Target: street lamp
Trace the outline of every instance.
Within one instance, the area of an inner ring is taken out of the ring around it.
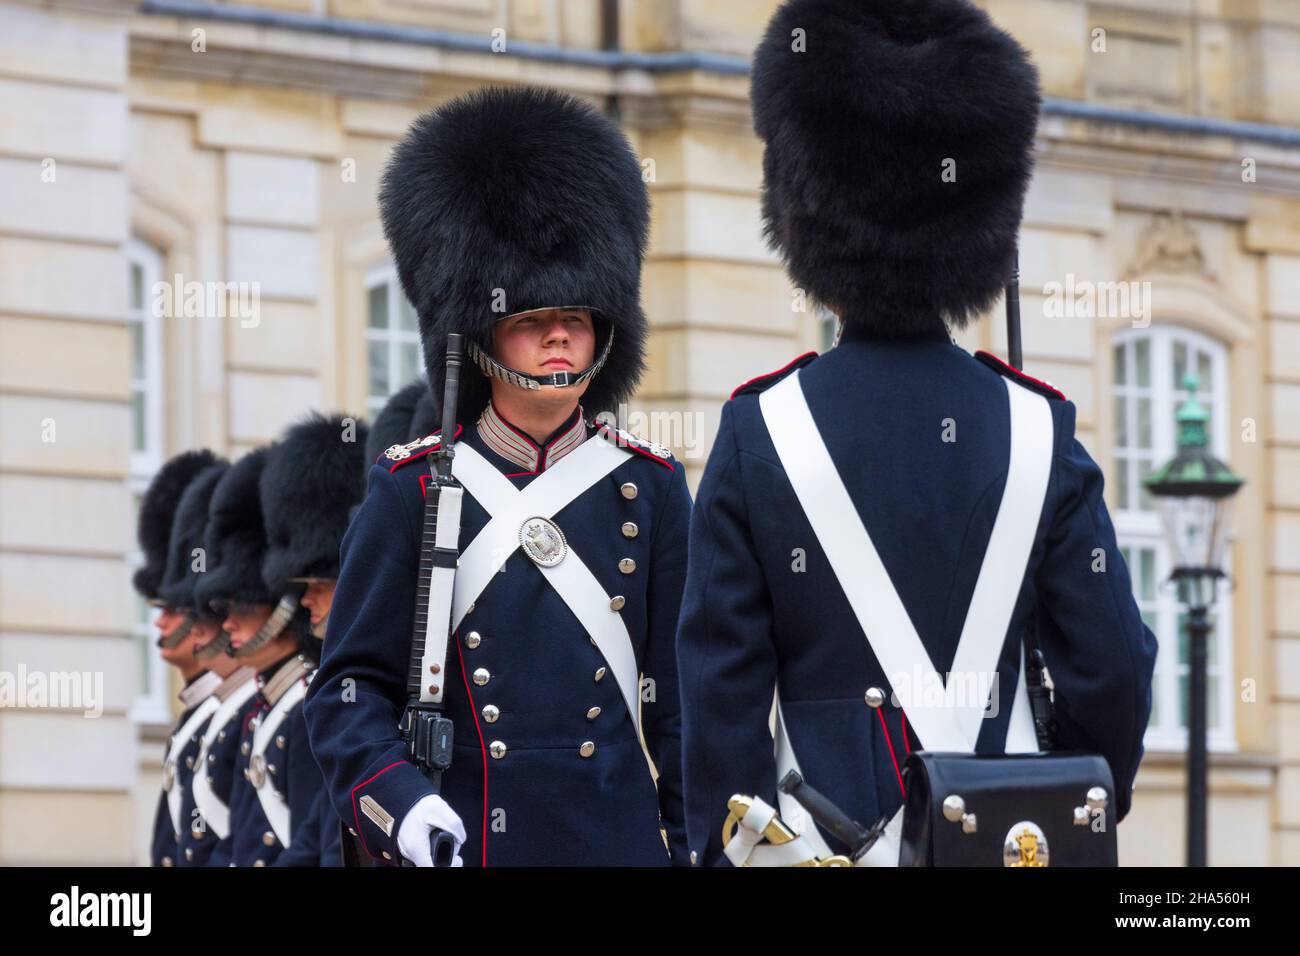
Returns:
[[[1198,379],[1189,373],[1182,382],[1189,395],[1176,412],[1177,451],[1173,459],[1143,480],[1146,487],[1159,502],[1162,519],[1173,550],[1175,565],[1172,575],[1177,587],[1178,600],[1188,607],[1189,667],[1189,699],[1187,863],[1191,868],[1206,866],[1207,802],[1207,648],[1210,626],[1208,613],[1215,600],[1218,579],[1225,576],[1222,566],[1228,500],[1245,481],[1209,453],[1207,431],[1209,412],[1196,398]]]

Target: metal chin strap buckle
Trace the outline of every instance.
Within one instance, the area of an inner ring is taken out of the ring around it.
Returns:
[[[555,387],[565,387],[572,384],[572,376],[570,372],[566,371],[560,371],[552,374],[550,383]]]

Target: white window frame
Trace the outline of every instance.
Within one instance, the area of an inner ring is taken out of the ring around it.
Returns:
[[[133,501],[138,501],[165,459],[164,441],[165,381],[163,365],[163,319],[155,315],[151,306],[153,285],[162,279],[164,256],[159,249],[137,239],[129,239],[125,248],[128,265],[128,299],[126,313],[129,325],[139,325],[143,330],[144,352],[143,376],[136,378],[133,368],[129,382],[132,393],[139,388],[144,390],[145,446],[141,451],[135,448],[135,421],[132,417],[131,450],[127,483]],[[138,692],[130,710],[131,719],[137,723],[170,724],[172,719],[169,705],[169,669],[155,649],[157,610],[150,609],[142,622],[133,614],[131,634],[138,652],[146,653],[149,664],[149,687]],[[129,301],[131,273],[138,266],[142,273],[142,302],[139,308]],[[131,570],[143,565],[143,555],[136,544],[126,554]]]
[[[1188,728],[1179,722],[1179,679],[1189,669],[1178,662],[1178,617],[1183,611],[1169,577],[1173,569],[1173,560],[1158,510],[1141,511],[1135,482],[1129,493],[1129,507],[1121,510],[1117,493],[1112,517],[1120,546],[1134,552],[1141,548],[1154,549],[1157,590],[1154,605],[1157,621],[1155,632],[1159,648],[1153,680],[1157,685],[1157,697],[1145,739],[1147,749],[1180,752],[1187,749]],[[1185,327],[1168,324],[1120,332],[1112,338],[1106,361],[1114,362],[1114,350],[1144,340],[1148,341],[1150,367],[1151,431],[1154,468],[1169,460],[1175,454],[1175,412],[1186,396],[1180,382],[1173,382],[1174,345],[1180,343],[1210,355],[1210,383],[1201,383],[1202,399],[1211,411],[1211,452],[1225,462],[1229,457],[1228,353],[1225,345],[1209,336]],[[1210,725],[1206,745],[1215,752],[1236,752],[1233,665],[1233,605],[1230,587],[1222,587],[1213,612],[1217,653],[1209,662],[1209,671],[1217,678],[1218,725]],[[1112,384],[1110,413],[1121,390],[1129,392],[1127,431],[1130,444],[1136,441],[1136,402],[1131,400],[1131,391],[1136,385],[1135,376],[1126,375],[1127,385]],[[1135,560],[1129,569],[1136,588],[1140,571]],[[1225,571],[1231,576],[1230,556],[1225,556]]]
[[[409,331],[400,329],[397,322],[399,304],[405,297],[393,263],[385,263],[373,267],[367,272],[365,282],[364,322],[366,348],[365,353],[365,385],[367,410],[372,420],[384,406],[388,397],[409,383],[412,379],[402,377],[400,357],[401,346],[414,345],[417,355],[416,372],[421,379],[426,377],[418,328]],[[371,343],[382,342],[388,346],[388,374],[389,392],[384,395],[373,394],[370,390],[369,368]],[[387,288],[388,325],[387,329],[377,329],[370,325],[370,292],[380,285]]]

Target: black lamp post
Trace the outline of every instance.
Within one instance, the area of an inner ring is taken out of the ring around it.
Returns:
[[[1172,578],[1176,582],[1179,601],[1188,607],[1189,667],[1189,706],[1187,866],[1206,866],[1207,810],[1207,647],[1210,628],[1209,611],[1215,601],[1218,579],[1224,577],[1222,566],[1228,500],[1245,481],[1208,452],[1208,411],[1196,400],[1197,378],[1189,373],[1182,383],[1190,395],[1177,410],[1177,452],[1172,460],[1144,480],[1146,487],[1159,501],[1162,517],[1176,558]]]

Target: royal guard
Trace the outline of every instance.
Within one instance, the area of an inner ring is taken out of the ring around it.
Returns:
[[[630,397],[642,370],[646,324],[639,300],[639,276],[646,243],[648,199],[637,158],[616,126],[590,107],[556,91],[489,88],[456,100],[418,119],[389,162],[381,194],[382,219],[404,289],[418,314],[430,384],[452,427],[388,449],[371,470],[367,495],[345,538],[324,658],[307,698],[308,727],[335,806],[365,857],[383,863],[429,865],[450,841],[450,865],[664,865],[685,860],[680,797],[679,709],[674,645],[690,506],[684,471],[667,450],[590,420]],[[455,402],[444,401],[448,352],[463,335],[466,357]]]
[[[779,815],[818,858],[854,852],[777,788],[792,769],[853,821],[882,826],[860,863],[897,865],[909,753],[1037,753],[1041,746],[1028,700],[1023,635],[1035,635],[1054,685],[1058,748],[1101,753],[1110,768],[1114,793],[1077,792],[1074,824],[1097,802],[1107,806],[1111,828],[1127,813],[1149,711],[1155,641],[1141,619],[1102,495],[1103,473],[1075,436],[1075,406],[1056,389],[983,353],[972,356],[949,336],[991,308],[1011,278],[1040,102],[1036,72],[1023,48],[966,0],[793,0],[778,9],[754,57],[751,94],[755,130],[764,144],[762,209],[767,233],[796,286],[839,317],[841,340],[824,355],[807,354],[736,389],[726,405],[693,511],[688,579],[679,635],[686,807],[691,855],[701,864],[752,863],[750,852],[781,860],[783,848],[759,841],[766,820],[755,801],[724,856],[723,829],[732,795],[749,795]],[[957,833],[985,833],[990,823],[955,801],[943,811]],[[979,677],[970,700],[953,699],[967,677]]]
[[[263,579],[272,594],[300,589],[300,604],[307,610],[313,640],[325,641],[339,567],[339,550],[353,510],[364,498],[364,460],[368,431],[366,424],[342,415],[323,416],[314,414],[289,428],[281,441],[272,448],[260,485],[268,548],[262,563]],[[318,772],[304,775],[301,786],[315,788],[318,795],[312,812],[317,821],[316,828],[294,828],[294,842],[279,860],[280,865],[341,866],[340,819],[327,798]],[[275,738],[277,748],[298,751],[308,747],[301,702],[285,715]],[[301,782],[288,776],[280,778],[290,791]],[[269,729],[263,736],[271,740]]]
[[[204,540],[210,503],[215,487],[230,466],[221,460],[202,471],[187,488],[176,511],[169,546],[168,565],[160,592],[164,603],[194,618],[195,659],[220,679],[204,706],[211,715],[193,728],[188,746],[198,748],[184,759],[190,776],[182,794],[178,866],[213,866],[229,856],[229,791],[239,730],[239,716],[256,693],[255,671],[230,658],[228,638],[219,615],[195,597],[196,586],[207,568]]]
[[[230,820],[229,866],[265,866],[280,863],[296,840],[314,845],[318,819],[314,813],[321,786],[320,775],[301,727],[301,703],[320,643],[312,636],[307,611],[299,602],[301,587],[272,592],[263,578],[262,565],[268,550],[259,484],[271,449],[258,447],[233,464],[213,489],[204,538],[208,569],[198,582],[196,599],[221,614],[235,662],[255,669],[258,692],[243,712],[228,808]],[[289,855],[284,862],[300,862]]]
[[[163,762],[163,784],[155,816],[151,844],[151,861],[154,866],[174,866],[178,858],[182,824],[182,798],[198,746],[192,740],[195,729],[210,714],[198,712],[221,679],[208,671],[193,655],[201,634],[195,631],[197,615],[167,603],[160,592],[168,569],[169,546],[174,519],[186,489],[202,473],[218,462],[210,451],[185,451],[163,465],[143,496],[138,521],[138,540],[145,564],[134,573],[133,584],[138,593],[159,611],[154,623],[160,633],[157,643],[164,661],[179,670],[185,684],[180,694],[181,714],[169,738]]]

